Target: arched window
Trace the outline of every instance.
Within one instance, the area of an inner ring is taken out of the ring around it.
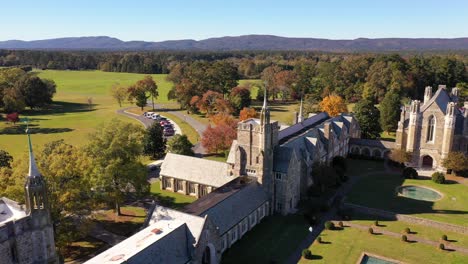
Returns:
[[[431,116],[428,121],[427,139],[427,141],[434,141],[435,125],[435,123],[436,121],[434,116]]]

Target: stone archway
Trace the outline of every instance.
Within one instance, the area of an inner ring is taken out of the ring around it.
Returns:
[[[366,157],[370,157],[371,155],[369,148],[365,147],[361,149],[361,155]]]
[[[425,168],[433,168],[433,165],[434,161],[432,157],[428,155],[426,155],[422,157],[422,167]]]
[[[355,155],[359,155],[360,153],[360,149],[356,146],[352,146],[351,149],[351,153]]]
[[[378,149],[374,149],[372,152],[372,156],[378,158],[382,158],[382,154],[380,150]]]
[[[200,263],[205,264],[217,264],[217,261],[215,251],[215,247],[212,245],[214,244],[209,243],[205,248],[204,253],[203,251],[202,262]]]

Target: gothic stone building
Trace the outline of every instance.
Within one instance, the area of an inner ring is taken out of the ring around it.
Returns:
[[[6,198],[0,198],[0,263],[5,264],[21,264],[58,263],[58,259],[56,253],[53,228],[50,216],[47,192],[46,183],[37,168],[32,150],[30,136],[28,133],[30,162],[29,163],[29,172],[26,180],[25,189],[25,206]]]
[[[396,144],[396,148],[402,149],[412,153],[412,159],[409,166],[444,171],[442,164],[442,160],[447,157],[449,152],[456,151],[460,151],[466,154],[468,150],[468,105],[466,101],[463,108],[458,107],[458,103],[459,89],[454,87],[450,93],[445,86],[441,84],[436,92],[433,96],[432,93],[432,87],[426,87],[423,103],[417,100],[413,100],[410,106],[403,107],[398,125]]]

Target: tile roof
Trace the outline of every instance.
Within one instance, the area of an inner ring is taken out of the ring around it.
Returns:
[[[233,176],[228,176],[228,165],[227,163],[198,158],[170,153],[169,152],[166,156],[162,165],[160,175],[194,182],[210,186],[219,187],[232,180]]]

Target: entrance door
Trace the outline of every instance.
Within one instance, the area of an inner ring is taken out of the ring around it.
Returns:
[[[431,156],[424,156],[422,162],[422,166],[426,168],[432,168],[433,166],[433,160]]]

